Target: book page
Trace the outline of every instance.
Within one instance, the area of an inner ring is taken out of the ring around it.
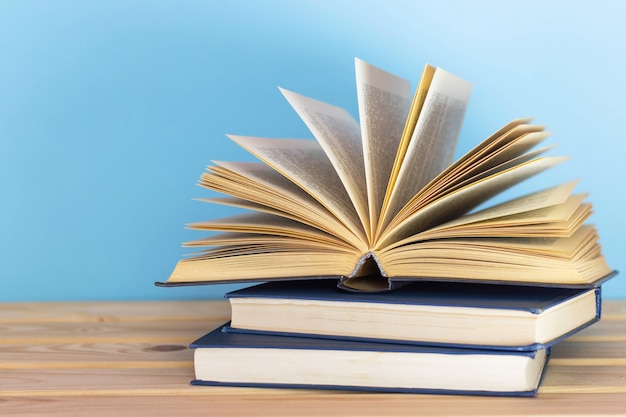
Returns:
[[[392,171],[390,175],[381,207],[378,214],[379,218],[376,222],[376,236],[380,231],[380,222],[382,222],[383,212],[387,209],[393,188],[395,187],[399,173],[416,126],[435,72],[436,68],[428,64],[426,64],[421,75],[418,86],[414,95],[406,122],[403,131],[400,143],[398,147],[396,155],[393,161]]]
[[[307,126],[324,151],[341,181],[360,220],[365,235],[369,237],[369,218],[366,181],[363,152],[361,140],[360,125],[347,111],[338,107],[297,94],[281,88],[282,93]]]
[[[431,199],[423,200],[421,199],[417,200],[418,204],[410,204],[406,206],[397,217],[401,219],[405,213],[409,213],[422,207],[437,199],[442,195],[450,193],[467,186],[473,183],[520,165],[535,159],[552,147],[547,147],[535,150],[506,161],[496,166],[489,168],[484,171],[477,169],[472,172],[473,176],[464,179],[457,183],[453,183],[440,193],[433,195]],[[562,158],[567,159],[567,157]]]
[[[210,251],[206,255],[183,259],[177,263],[167,282],[171,284],[180,283],[222,283],[245,282],[272,281],[284,279],[295,279],[305,277],[334,277],[338,278],[349,274],[358,260],[359,255],[342,250],[314,249],[310,247],[292,248],[281,250],[276,246],[270,247],[263,246],[252,246],[235,251],[227,249],[219,251]]]
[[[514,252],[542,254],[544,258],[538,266],[544,267],[552,260],[558,260],[558,258],[568,258],[570,259],[579,255],[577,252],[586,252],[590,246],[594,246],[597,242],[598,238],[595,228],[590,225],[582,225],[575,233],[568,237],[537,237],[521,238],[495,237],[472,239],[459,239],[449,240],[452,245],[457,244],[461,245],[465,244],[474,245],[476,248],[481,247],[490,247],[494,250],[502,252],[503,257],[504,255],[518,256]],[[432,242],[437,246],[438,242]],[[415,245],[415,247],[420,246],[423,244]]]
[[[244,233],[255,233],[261,235],[271,235],[295,238],[301,240],[307,240],[319,243],[329,243],[330,246],[341,245],[343,242],[337,238],[315,228],[296,221],[266,213],[258,212],[252,212],[234,216],[189,224],[188,228],[196,230]]]
[[[396,247],[425,240],[474,237],[568,237],[591,215],[591,204],[583,204],[585,194],[570,196],[565,202],[551,206],[524,211],[498,217],[493,217],[476,220],[483,217],[481,212],[471,215],[464,216],[459,219],[411,236],[394,243],[392,246]]]
[[[359,59],[355,59],[355,63],[359,116],[363,146],[368,197],[370,222],[370,229],[375,230],[378,222],[380,211],[387,188],[396,155],[401,141],[404,128],[407,122],[407,118],[411,97],[410,82],[371,65]]]
[[[558,164],[568,158],[554,157],[542,157],[494,174],[488,177],[472,183],[460,189],[442,197],[425,207],[408,216],[404,220],[391,223],[376,246],[376,250],[383,248],[409,236],[422,232],[464,214],[490,198],[524,180]]]
[[[414,200],[424,199],[430,196],[441,194],[445,190],[463,182],[474,176],[486,171],[506,161],[511,160],[534,147],[546,138],[550,134],[542,131],[543,127],[534,125],[520,124],[493,140],[491,137],[474,148],[465,156],[450,166],[417,194]]]
[[[337,236],[358,247],[363,243],[319,202],[312,197],[305,191],[266,164],[259,162],[228,162],[214,161],[216,166],[207,167],[210,173],[205,173],[201,176],[199,186],[230,195],[235,198],[198,199],[202,201],[211,202],[259,211],[269,212],[303,222]]]
[[[268,249],[272,247],[277,248],[274,250],[281,250],[306,249],[324,251],[332,250],[335,251],[345,251],[353,254],[355,249],[340,241],[335,242],[325,241],[320,241],[296,238],[292,236],[283,236],[267,234],[244,233],[234,232],[227,232],[213,235],[192,241],[184,242],[184,247],[216,247],[220,246],[241,247],[257,247],[262,246]]]
[[[582,225],[570,237],[502,238],[494,237],[433,240],[398,247],[381,253],[379,257],[385,271],[391,277],[414,277],[419,270],[419,276],[423,277],[448,279],[452,277],[463,280],[492,280],[501,281],[580,284],[593,282],[610,274],[612,270],[601,255],[597,232],[591,225]],[[400,278],[401,282],[412,278]]]
[[[276,139],[227,135],[230,139],[237,143],[277,171],[295,183],[323,205],[350,230],[363,241],[367,241],[360,220],[341,180],[338,176],[326,154],[317,141],[300,139]]]
[[[398,176],[394,184],[390,184],[391,192],[387,207],[383,208],[382,218],[378,228],[380,232],[391,220],[396,213],[408,202],[427,184],[451,164],[472,85],[467,82],[437,67],[405,156],[402,161]]]
[[[451,175],[451,171],[457,171],[469,166],[473,166],[477,161],[481,160],[495,148],[499,147],[502,143],[516,138],[526,133],[534,132],[543,130],[542,126],[528,124],[533,120],[529,118],[521,118],[511,121],[502,127],[469,151],[439,174],[436,178],[446,177]]]
[[[397,214],[395,220],[401,220],[407,217],[407,213],[411,213],[427,205],[446,194],[463,187],[473,182],[520,164],[532,160],[550,148],[545,148],[533,151],[523,155],[521,154],[530,149],[547,137],[547,133],[543,132],[541,126],[521,124],[512,128],[501,135],[494,137],[492,136],[478,145],[434,179],[418,193]]]
[[[238,184],[244,185],[244,189],[253,188],[255,193],[261,188],[265,188],[267,193],[276,193],[291,200],[315,205],[320,208],[322,206],[305,191],[286,177],[266,164],[261,162],[243,162],[221,161],[211,161],[216,165],[206,168],[212,173],[228,179]],[[204,174],[200,179],[204,178]],[[200,185],[204,185],[201,181]]]
[[[554,213],[560,211],[559,207],[571,199],[571,194],[577,182],[573,181],[567,183],[532,193],[486,208],[475,213],[469,214],[441,225],[432,229],[433,230],[487,221],[493,221],[497,222],[499,218],[507,218],[524,213],[534,212],[534,217],[543,222],[548,221],[551,217],[550,213]],[[536,212],[543,209],[546,210],[540,217]],[[530,222],[530,218],[525,217],[524,223]],[[560,219],[562,217],[560,214],[555,216]],[[578,205],[582,203],[577,197]]]

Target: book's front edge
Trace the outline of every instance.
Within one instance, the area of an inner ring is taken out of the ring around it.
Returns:
[[[532,391],[528,391],[533,393],[530,394],[526,396],[534,396],[537,392],[542,383],[544,378],[545,378],[546,372],[548,368],[548,364],[550,360],[551,356],[551,347],[547,347],[545,350],[546,354],[545,358],[537,384]]]

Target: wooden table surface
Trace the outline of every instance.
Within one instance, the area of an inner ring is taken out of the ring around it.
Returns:
[[[228,303],[221,301],[183,301],[179,302],[105,302],[0,304],[0,416],[216,416],[252,415],[257,416],[380,416],[455,415],[467,416],[522,415],[626,415],[626,302],[605,301],[602,321],[556,346],[538,395],[533,398],[518,398],[368,393],[331,391],[208,387],[189,386],[189,382],[193,377],[192,353],[187,347],[188,343],[227,320],[230,314]]]

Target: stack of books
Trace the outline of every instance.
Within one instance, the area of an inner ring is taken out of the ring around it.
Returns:
[[[544,156],[550,147],[535,148],[548,136],[543,127],[521,118],[507,124],[456,161],[452,162],[471,88],[467,82],[439,68],[426,65],[414,95],[408,81],[357,59],[356,72],[359,123],[346,110],[282,89],[283,94],[311,131],[315,140],[228,136],[261,160],[243,163],[215,161],[201,177],[200,186],[227,195],[203,200],[247,210],[244,214],[190,225],[213,234],[186,244],[203,250],[179,262],[164,285],[190,285],[232,282],[263,282],[228,294],[232,310],[232,320],[190,344],[195,350],[195,384],[210,385],[361,389],[374,391],[530,395],[536,394],[552,345],[600,319],[602,283],[615,274],[604,260],[595,226],[586,223],[592,211],[584,193],[574,193],[576,182],[567,182],[507,200],[488,203],[505,190],[565,160],[561,157]]]
[[[402,392],[458,393],[502,395],[533,395],[537,389],[548,360],[551,345],[597,321],[600,316],[600,289],[569,289],[446,283],[414,283],[391,293],[368,294],[350,293],[337,289],[335,280],[270,282],[228,293],[232,311],[232,322],[194,341],[196,385],[216,385],[333,388]]]

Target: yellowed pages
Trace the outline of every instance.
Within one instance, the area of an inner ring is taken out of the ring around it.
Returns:
[[[290,219],[261,212],[252,212],[208,221],[189,223],[188,228],[196,230],[231,232],[267,234],[290,237],[318,242],[328,242],[332,244],[337,242],[346,243],[336,237],[321,231],[318,229]]]
[[[319,202],[287,178],[264,163],[258,162],[231,162],[213,161],[217,165],[207,168],[211,173],[204,173],[200,179],[200,186],[232,196],[237,198],[226,198],[198,199],[203,201],[234,206],[259,211],[263,211],[297,220],[339,237],[357,247],[362,247],[364,243]]]
[[[480,179],[535,158],[550,148],[544,148],[523,154],[548,137],[541,126],[521,124],[513,127],[499,136],[489,138],[477,146],[449,167],[415,195],[400,211],[396,216],[396,220],[402,220],[407,212],[409,213],[427,205],[444,195]]]
[[[409,112],[402,134],[401,140],[398,146],[396,155],[393,160],[393,166],[385,192],[384,198],[380,208],[379,218],[376,222],[376,236],[380,231],[381,225],[383,218],[383,213],[388,210],[389,201],[391,197],[392,190],[395,188],[400,170],[413,135],[435,72],[436,68],[426,63],[422,72]]]
[[[517,119],[510,122],[481,142],[456,161],[441,172],[428,186],[430,189],[432,183],[440,181],[445,178],[450,178],[454,179],[458,177],[460,173],[464,173],[482,164],[486,160],[490,159],[493,152],[497,152],[498,149],[520,138],[529,133],[538,132],[542,132],[544,128],[538,125],[528,124],[531,119]]]
[[[351,203],[353,207],[352,211],[356,212],[365,235],[369,237],[369,217],[366,179],[360,129],[359,123],[345,110],[338,107],[297,94],[281,88],[282,93],[307,126],[323,150],[344,187],[349,197],[346,203]]]
[[[313,250],[309,248],[301,248],[297,250],[281,250],[277,247],[264,248],[252,248],[247,250],[212,252],[210,256],[179,260],[167,283],[229,282],[286,279],[292,279],[298,277],[337,276],[348,275],[358,260],[360,255],[344,251],[322,250]]]
[[[392,244],[388,249],[426,240],[477,237],[534,237],[541,238],[568,237],[574,234],[591,215],[591,204],[580,204],[579,196],[573,196],[564,203],[546,208],[524,212],[500,218],[465,224],[461,224],[451,227],[444,226],[413,235]]]
[[[561,219],[563,216],[556,214],[555,210],[561,211],[560,206],[569,200],[577,182],[573,181],[553,187],[525,195],[482,210],[475,213],[466,215],[431,229],[432,231],[436,230],[492,220],[496,222],[507,222],[503,218],[509,218],[517,214],[532,212],[532,217],[524,216],[524,223],[530,222],[533,218],[540,222],[545,222],[557,219]],[[576,206],[580,205],[583,201],[578,198],[574,200]],[[540,214],[536,211],[548,208]],[[564,218],[569,217],[570,213]]]
[[[410,82],[371,65],[356,58],[355,65],[358,103],[368,196],[370,223],[370,230],[376,230],[380,211],[387,188],[396,155],[406,122],[411,100]]]
[[[228,137],[243,147],[306,191],[323,205],[349,229],[363,241],[367,241],[360,219],[342,182],[323,149],[317,141],[298,139],[276,139],[228,135]]]
[[[183,243],[186,247],[192,247],[227,246],[245,248],[243,247],[268,248],[297,251],[305,249],[317,251],[340,251],[354,254],[355,250],[343,241],[315,240],[302,239],[299,237],[251,233],[227,232],[208,236],[204,238]],[[210,249],[204,253],[211,253]]]
[[[418,233],[455,218],[500,192],[526,179],[558,164],[567,158],[553,157],[545,157],[530,161],[482,179],[451,193],[443,196],[434,202],[410,215],[403,220],[389,225],[377,243],[375,250],[379,250],[411,235]]]
[[[437,67],[428,92],[396,180],[392,188],[387,207],[383,211],[381,221],[378,228],[380,233],[407,202],[411,200],[420,190],[448,166],[452,161],[453,156],[471,89],[471,84]]]
[[[570,195],[576,183],[571,182],[526,195],[474,213],[466,215],[397,241],[389,245],[385,250],[404,245],[432,239],[473,237],[478,236],[526,236],[530,234],[538,236],[563,236],[570,235],[590,213],[590,205],[582,205],[586,194]]]
[[[593,226],[586,225],[581,227],[571,237],[555,238],[481,238],[436,240],[407,245],[388,251],[379,253],[379,259],[387,276],[407,277],[414,276],[421,276],[435,279],[455,277],[461,279],[539,283],[552,284],[584,284],[592,282],[611,273],[611,269],[599,252],[597,232]]]

